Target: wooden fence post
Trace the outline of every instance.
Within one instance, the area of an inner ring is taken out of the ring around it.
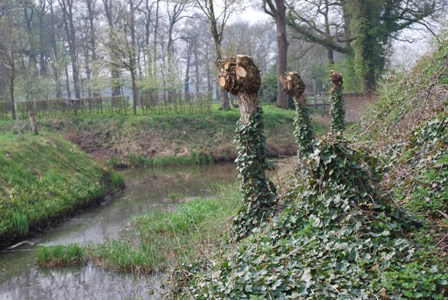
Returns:
[[[36,113],[33,111],[31,111],[28,113],[31,126],[32,132],[34,135],[38,135],[38,132],[36,118]]]

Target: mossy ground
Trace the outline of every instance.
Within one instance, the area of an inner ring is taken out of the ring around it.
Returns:
[[[101,165],[93,160],[75,145],[54,134],[46,133],[35,136],[26,134],[22,140],[18,140],[17,135],[11,134],[0,134],[0,244],[6,244],[24,236],[30,231],[34,231],[49,225],[82,207],[90,205],[104,197],[106,192],[120,189],[123,185],[123,178],[118,174],[110,172]]]

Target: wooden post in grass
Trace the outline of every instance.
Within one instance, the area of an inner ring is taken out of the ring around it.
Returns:
[[[16,119],[16,127],[19,141],[20,140],[22,140],[22,129],[20,125],[19,114],[20,113],[16,113],[15,115]]]
[[[38,132],[36,118],[36,113],[33,111],[31,111],[28,113],[31,126],[32,132],[34,135],[38,135]]]

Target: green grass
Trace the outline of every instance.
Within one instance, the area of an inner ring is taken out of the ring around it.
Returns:
[[[173,211],[158,210],[136,218],[132,223],[132,237],[127,240],[113,240],[98,244],[91,244],[82,248],[82,258],[60,254],[69,252],[73,245],[62,245],[46,247],[39,247],[37,253],[37,263],[41,266],[50,266],[64,264],[66,258],[66,264],[70,264],[74,261],[81,263],[88,261],[112,269],[145,274],[155,270],[164,269],[169,265],[173,266],[183,263],[190,263],[194,262],[215,247],[222,245],[227,232],[227,228],[238,207],[240,193],[235,185],[217,187],[215,194],[209,199],[198,198],[178,205]]]
[[[4,244],[12,241],[39,227],[45,226],[73,212],[77,209],[86,206],[104,196],[106,189],[113,191],[123,187],[123,178],[118,174],[110,172],[89,157],[76,146],[54,134],[42,134],[38,136],[25,135],[23,140],[19,141],[16,135],[10,134],[0,134],[0,244]]]
[[[47,131],[60,133],[71,138],[83,148],[93,152],[94,157],[101,157],[112,166],[125,167],[181,165],[205,164],[210,162],[233,161],[237,155],[233,141],[235,134],[236,123],[241,115],[239,109],[234,109],[227,111],[219,111],[217,105],[212,107],[212,111],[201,114],[166,114],[95,116],[60,119],[47,119],[39,120],[39,128]],[[293,120],[296,113],[292,110],[284,110],[271,105],[263,105],[265,128],[265,132],[270,149],[270,156],[286,156],[294,154],[296,147],[293,132]],[[0,132],[13,132],[15,127],[14,121],[0,121]],[[313,125],[318,133],[323,133],[327,132],[327,126],[313,121]]]
[[[84,254],[84,249],[80,246],[76,244],[67,244],[69,245],[59,246],[41,247],[37,252],[36,256],[37,262],[41,265],[45,265],[48,267],[58,266],[65,265],[74,265],[78,264],[83,260]]]

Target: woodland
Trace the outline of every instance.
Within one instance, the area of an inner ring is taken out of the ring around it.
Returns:
[[[243,54],[252,56],[261,71],[263,83],[261,90],[264,99],[284,108],[288,107],[287,97],[281,90],[278,76],[289,70],[300,70],[308,84],[316,77],[319,89],[327,89],[326,72],[333,67],[346,74],[346,90],[370,93],[375,91],[377,82],[387,67],[393,42],[400,39],[415,40],[419,37],[403,37],[402,32],[409,29],[424,30],[424,35],[435,35],[446,16],[446,0],[409,1],[307,0],[300,1],[268,0],[257,2],[238,0],[215,1],[211,0],[154,0],[1,0],[0,5],[0,26],[2,33],[0,44],[0,97],[5,110],[11,111],[14,120],[16,102],[52,99],[77,99],[102,96],[129,96],[134,115],[139,107],[149,106],[157,102],[172,102],[181,95],[208,93],[220,97],[224,110],[229,108],[229,94],[220,90],[216,83],[216,61],[227,55]],[[259,22],[251,18],[254,9],[268,17]],[[150,99],[155,92],[158,99]]]

